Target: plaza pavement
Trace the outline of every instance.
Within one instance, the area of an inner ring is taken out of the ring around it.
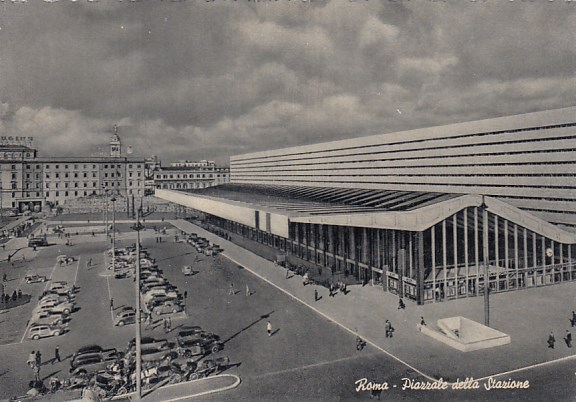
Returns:
[[[383,291],[379,286],[348,286],[349,292],[346,296],[340,293],[329,298],[328,289],[311,285],[303,286],[302,277],[293,275],[286,280],[286,269],[275,265],[271,262],[187,221],[181,220],[170,220],[171,224],[183,231],[197,234],[219,244],[224,250],[222,254],[244,268],[345,329],[361,337],[384,353],[406,364],[409,368],[428,378],[442,378],[446,381],[462,380],[469,376],[478,379],[499,375],[518,380],[522,379],[522,370],[538,365],[553,365],[557,362],[573,358],[576,347],[568,348],[562,339],[567,329],[571,329],[569,319],[576,304],[574,293],[576,282],[490,295],[490,323],[492,327],[511,335],[511,344],[473,352],[460,352],[432,339],[418,331],[417,326],[422,315],[431,328],[439,318],[463,316],[484,324],[484,312],[483,297],[475,297],[419,306],[406,300],[406,310],[398,310],[398,297]],[[394,338],[386,338],[384,327],[386,318],[391,321],[395,329]],[[546,341],[551,330],[555,333],[556,344],[554,349],[548,348]],[[318,290],[320,300],[314,301],[314,289]]]

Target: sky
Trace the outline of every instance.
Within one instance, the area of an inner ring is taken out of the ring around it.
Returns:
[[[33,136],[41,156],[90,156],[105,152],[115,123],[124,146],[132,146],[137,156],[157,155],[162,161],[210,159],[227,165],[230,156],[251,152],[551,109],[576,106],[576,0],[452,0],[440,1],[418,0],[236,0],[46,1],[0,0],[0,135]]]

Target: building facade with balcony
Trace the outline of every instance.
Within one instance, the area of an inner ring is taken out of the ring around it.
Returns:
[[[167,167],[159,166],[154,173],[154,184],[157,189],[171,189],[178,190],[201,189],[228,183],[230,171],[228,167],[217,166],[214,161],[200,161],[196,162],[190,161],[181,161],[172,163]]]

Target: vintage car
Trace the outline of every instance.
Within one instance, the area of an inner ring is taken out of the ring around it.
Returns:
[[[154,306],[152,310],[154,314],[159,315],[168,314],[173,313],[174,314],[179,312],[183,310],[183,309],[182,305],[172,300],[168,300],[163,303],[155,306]]]
[[[178,293],[176,291],[164,288],[156,288],[150,290],[145,293],[143,297],[143,301],[146,303],[150,302],[154,297],[159,296],[164,296],[168,297],[177,298],[178,297]]]
[[[121,357],[120,353],[114,348],[102,350],[90,353],[85,353],[74,356],[71,360],[70,363],[71,368],[74,369],[82,365],[84,361],[90,360],[96,358],[107,360],[115,359]]]
[[[54,325],[58,326],[63,324],[68,320],[68,316],[61,313],[53,313],[49,311],[42,311],[44,312],[33,313],[30,321],[33,326],[34,324],[41,325]]]
[[[60,313],[67,315],[71,314],[74,308],[74,304],[67,302],[59,302],[51,300],[41,300],[38,305],[34,310],[35,313],[45,312]]]
[[[114,325],[117,326],[123,326],[129,324],[134,324],[136,321],[136,312],[133,310],[128,310],[124,311],[118,312],[114,320]]]
[[[48,277],[34,274],[28,274],[30,275],[25,275],[24,279],[27,284],[35,283],[44,282],[48,279],[46,278]]]
[[[36,340],[45,337],[59,336],[65,332],[65,327],[61,325],[32,324],[28,331],[28,338]]]

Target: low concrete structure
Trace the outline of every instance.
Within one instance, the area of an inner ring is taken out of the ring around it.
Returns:
[[[437,320],[438,330],[425,326],[420,327],[421,332],[447,345],[463,352],[466,352],[510,344],[511,340],[510,336],[504,333],[461,316],[446,318]]]

